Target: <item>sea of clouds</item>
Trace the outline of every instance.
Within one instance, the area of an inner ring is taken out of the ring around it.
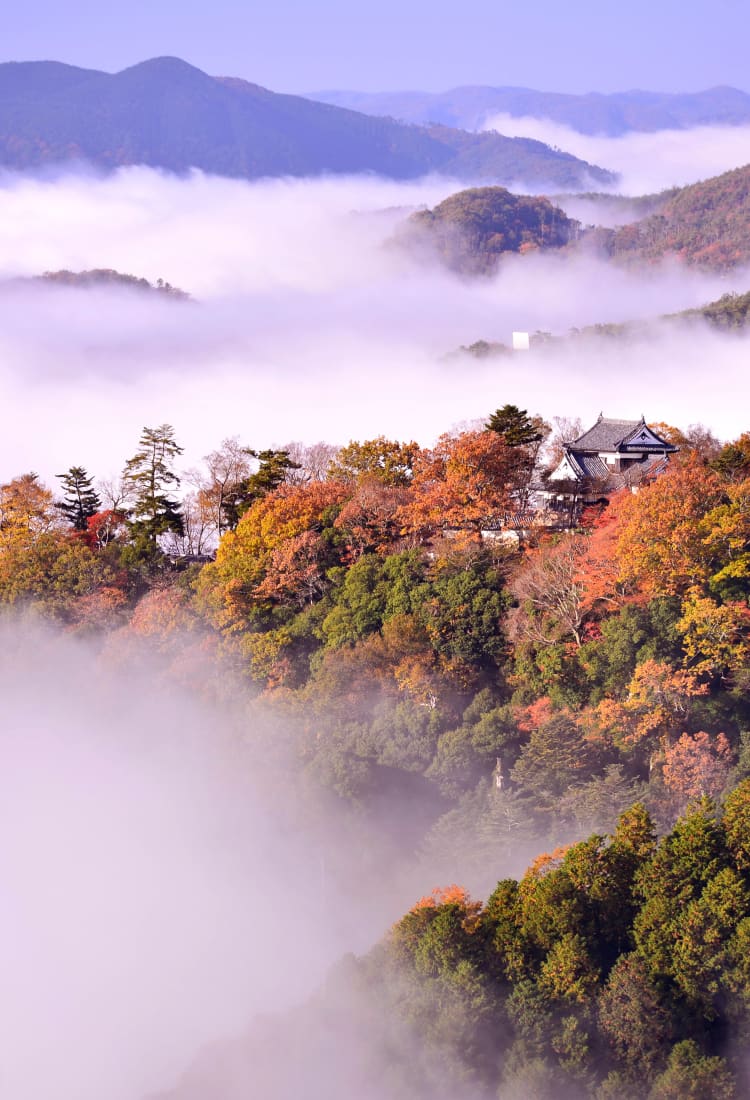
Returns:
[[[416,207],[435,204],[455,189],[443,179],[400,184],[372,178],[245,182],[128,168],[106,177],[73,170],[45,180],[7,174],[0,182],[0,481],[33,469],[47,480],[74,463],[103,478],[115,475],[134,451],[142,426],[173,423],[187,469],[229,435],[257,448],[298,441],[343,443],[380,434],[430,443],[441,432],[511,402],[547,416],[645,416],[685,426],[701,420],[726,439],[746,429],[747,338],[664,325],[627,341],[561,342],[553,351],[483,360],[447,354],[481,338],[509,343],[513,330],[565,333],[572,326],[645,319],[748,289],[748,275],[712,276],[669,264],[643,272],[621,270],[592,257],[512,256],[491,280],[469,281],[408,257],[390,242],[400,222]],[[0,1012],[7,1055],[0,1061],[0,1092],[22,1100],[127,1100],[169,1083],[205,1041],[239,1032],[257,1009],[288,1005],[312,989],[341,950],[365,948],[410,901],[436,883],[401,882],[385,894],[377,877],[335,894],[321,917],[321,846],[270,819],[261,800],[234,784],[215,738],[223,720],[136,678],[102,671],[88,652],[12,628],[0,637],[4,727],[0,739],[0,965],[4,988]],[[193,295],[188,303],[116,288],[83,291],[17,280],[46,271],[97,267],[168,281]],[[642,191],[675,180],[657,176],[652,148],[623,140],[621,170]],[[723,166],[716,161],[695,157],[684,176]],[[589,158],[618,167],[603,148]],[[334,911],[345,926],[330,927]]]
[[[454,189],[443,179],[401,184],[370,178],[243,182],[201,176],[178,177],[131,167],[108,177],[71,173],[46,181],[6,175],[0,187],[0,279],[11,280],[0,287],[0,394],[6,414],[0,442],[0,478],[33,469],[47,478],[73,464],[83,464],[99,476],[112,477],[133,452],[142,426],[171,422],[186,450],[185,466],[194,466],[225,437],[236,435],[256,448],[292,440],[340,442],[383,434],[429,443],[456,423],[483,417],[507,401],[550,416],[640,415],[685,424],[701,419],[726,438],[744,429],[742,407],[724,397],[741,375],[745,344],[710,333],[667,332],[641,343],[560,351],[559,357],[446,360],[447,353],[480,339],[509,343],[513,330],[563,333],[573,326],[641,319],[705,303],[727,291],[747,289],[746,275],[712,276],[667,265],[644,273],[623,271],[592,257],[510,256],[493,279],[470,281],[411,259],[391,244],[394,231],[413,208],[438,202]],[[182,287],[194,297],[186,304],[118,289],[80,290],[11,281],[61,267],[76,270],[105,267]]]

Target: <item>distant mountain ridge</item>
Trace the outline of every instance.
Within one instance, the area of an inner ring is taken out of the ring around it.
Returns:
[[[311,93],[310,98],[377,116],[385,116],[420,125],[435,123],[472,130],[481,128],[491,116],[499,114],[547,119],[586,134],[620,135],[632,131],[651,132],[666,129],[680,129],[703,125],[736,125],[750,122],[750,94],[732,87],[721,86],[694,93],[660,93],[636,90],[610,94],[592,93],[581,95],[543,92],[519,87],[461,86],[442,93],[430,93],[415,91],[372,93],[336,90]]]
[[[458,180],[524,181],[575,187],[594,182],[612,182],[612,174],[533,140],[507,138],[494,134],[471,134],[441,126],[424,128],[381,119],[297,96],[281,95],[237,78],[215,78],[177,58],[161,57],[144,62],[113,75],[54,62],[11,62],[0,65],[0,166],[15,169],[33,169],[78,159],[105,169],[137,163],[181,173],[195,167],[209,173],[238,178],[321,175],[331,173],[375,173],[394,179],[408,179],[435,172]]]

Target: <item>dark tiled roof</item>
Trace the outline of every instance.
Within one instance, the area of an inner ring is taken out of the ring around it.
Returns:
[[[621,443],[643,425],[644,421],[609,419],[600,417],[594,426],[568,445],[573,450],[616,451]]]
[[[576,450],[569,450],[567,455],[579,473],[580,478],[595,480],[606,480],[609,476],[611,472],[605,463],[596,455]]]
[[[668,464],[668,455],[652,452],[630,462],[625,469],[618,471],[609,467],[596,455],[575,450],[566,450],[566,456],[574,472],[575,479],[582,482],[588,482],[592,492],[613,492],[623,487],[635,485],[664,471]]]

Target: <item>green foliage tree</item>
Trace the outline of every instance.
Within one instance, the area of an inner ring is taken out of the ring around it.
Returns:
[[[224,515],[227,527],[235,529],[240,519],[256,501],[260,500],[284,483],[289,472],[301,468],[300,464],[293,460],[287,451],[271,449],[257,450],[250,448],[243,448],[244,453],[258,462],[258,469],[244,477],[236,484],[233,494],[224,502]]]
[[[738,1096],[734,1079],[726,1063],[721,1057],[708,1055],[702,1052],[695,1040],[687,1039],[676,1044],[671,1051],[666,1068],[656,1080],[648,1096],[648,1100],[735,1100]]]
[[[389,486],[404,486],[409,484],[412,475],[415,459],[421,449],[414,441],[403,443],[380,436],[374,439],[361,442],[352,441],[340,449],[331,462],[328,471],[328,476],[334,479],[346,481],[357,481],[366,476],[372,476]]]

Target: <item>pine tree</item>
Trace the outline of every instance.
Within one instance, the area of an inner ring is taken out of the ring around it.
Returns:
[[[101,501],[93,486],[93,479],[88,474],[85,468],[72,465],[66,473],[55,475],[60,480],[65,493],[63,499],[56,502],[57,509],[62,512],[75,530],[84,532],[87,528],[87,520],[98,512],[101,506]]]
[[[126,464],[123,471],[123,481],[132,504],[130,527],[135,544],[143,543],[152,551],[156,549],[159,536],[169,531],[179,534],[183,534],[183,521],[179,503],[170,496],[170,492],[179,486],[180,480],[172,468],[174,460],[184,451],[176,442],[172,425],[164,424],[156,428],[144,428],[139,441],[139,450]]]
[[[512,404],[506,404],[491,414],[485,426],[487,430],[493,431],[503,436],[507,444],[512,447],[528,447],[539,443],[544,437],[544,425],[538,417],[529,417],[527,411]]]
[[[243,448],[244,453],[258,461],[259,467],[256,472],[247,476],[238,483],[232,497],[223,504],[224,518],[228,527],[234,529],[242,516],[250,508],[252,504],[277,488],[285,481],[287,474],[290,470],[300,469],[300,464],[294,461],[286,450],[278,450],[268,449],[259,451],[249,448]]]

